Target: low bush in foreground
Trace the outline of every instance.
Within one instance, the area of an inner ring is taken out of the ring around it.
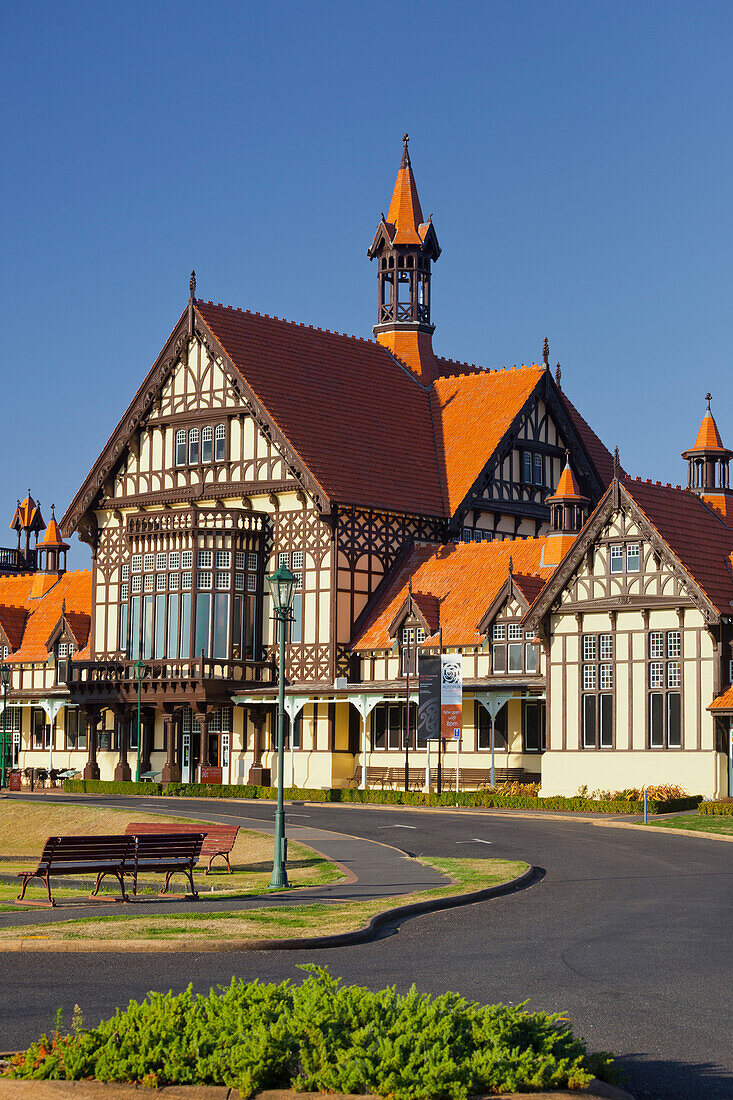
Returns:
[[[261,1089],[286,1088],[317,1092],[371,1093],[400,1100],[423,1098],[462,1100],[471,1094],[583,1087],[595,1076],[610,1081],[615,1075],[609,1054],[587,1054],[584,1043],[574,1037],[564,1017],[500,1005],[480,1007],[451,992],[433,998],[412,988],[404,997],[391,988],[375,993],[357,986],[343,986],[324,969],[308,966],[309,975],[301,985],[246,983],[233,978],[230,985],[195,998],[190,987],[179,996],[152,993],[89,1030],[76,1015],[73,1034],[46,1036],[15,1058],[6,1075],[16,1078],[118,1081],[137,1082],[151,1087],[181,1084],[216,1084],[239,1088],[244,1098]]]
[[[698,808],[699,814],[703,815],[726,816],[733,816],[733,801],[721,801],[717,802],[701,802]]]
[[[66,779],[63,783],[63,788],[66,793],[111,794],[130,794],[157,795],[161,794],[163,789],[162,784],[153,782],[108,781],[77,779]]]

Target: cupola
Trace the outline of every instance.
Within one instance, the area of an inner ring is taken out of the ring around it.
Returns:
[[[688,488],[705,498],[709,496],[723,501],[731,492],[729,478],[729,464],[733,452],[724,447],[710,406],[712,395],[706,393],[707,409],[703,418],[693,447],[683,452],[682,457],[688,461]]]
[[[431,296],[430,291],[431,263],[439,258],[440,251],[431,216],[424,220],[408,151],[408,135],[404,133],[402,158],[388,212],[382,216],[373,241],[367,252],[369,258],[378,260],[378,316],[373,331],[377,340],[414,372],[421,381],[430,382],[437,376],[437,365],[432,347]]]
[[[40,503],[35,503],[28,489],[27,497],[22,501],[18,500],[16,510],[10,525],[17,533],[17,551],[21,552],[21,537],[25,535],[25,554],[27,559],[31,552],[31,536],[35,536],[35,543],[37,543],[39,534],[46,526],[40,511]]]
[[[544,556],[544,564],[551,565],[558,564],[572,544],[587,518],[590,499],[581,493],[577,481],[570,465],[569,454],[566,450],[566,464],[560,476],[555,492],[544,501],[550,507],[550,533],[547,544],[547,550]]]
[[[60,574],[66,571],[66,557],[69,547],[63,540],[55,516],[55,506],[51,504],[51,519],[46,530],[44,537],[37,548],[37,572]]]

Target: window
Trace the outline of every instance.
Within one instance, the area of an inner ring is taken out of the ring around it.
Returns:
[[[212,461],[213,433],[213,429],[209,426],[202,428],[201,441],[201,459],[203,463],[209,463]]]
[[[256,553],[248,553],[248,569],[251,571],[256,572],[258,567],[258,557]]]
[[[180,578],[179,574],[175,573],[170,573],[168,579],[168,585],[170,590],[177,590],[179,587]]]
[[[215,461],[220,462],[225,460],[226,454],[226,428],[224,424],[218,424],[215,429]]]
[[[508,626],[508,638],[510,641],[522,639],[522,631],[521,624],[511,623]]]
[[[538,649],[537,645],[528,642],[525,646],[525,665],[527,673],[538,673]]]
[[[215,563],[217,569],[229,569],[231,562],[231,555],[230,551],[222,550],[216,550]]]
[[[185,430],[177,430],[175,437],[175,461],[176,465],[185,465],[186,459],[186,434]]]
[[[78,709],[67,707],[65,711],[65,726],[66,750],[87,750],[87,733],[86,726]]]
[[[532,472],[533,468],[532,461],[532,455],[528,452],[523,452],[522,471],[522,479],[525,484],[531,484],[532,480]]]
[[[468,527],[463,527],[462,532],[462,542],[471,542],[473,537],[472,528]]]
[[[624,557],[623,556],[624,550],[623,546],[616,544],[610,546],[610,570],[612,574],[617,574],[623,572]]]
[[[133,575],[131,579],[131,589],[132,593],[140,593],[142,589],[142,576],[138,574],[139,575]]]
[[[293,599],[292,616],[291,625],[290,642],[294,644],[302,643],[303,594],[294,594]]]
[[[130,569],[129,564],[123,564],[121,570],[121,581],[129,581],[129,575]]]
[[[245,573],[235,573],[235,591],[244,591],[245,587]]]
[[[152,592],[154,589],[154,574],[151,573],[144,576],[144,592]]]
[[[303,551],[298,551],[292,553],[292,570],[303,570]]]
[[[426,638],[425,630],[421,627],[403,627],[401,633],[401,674],[406,675],[408,671],[414,673],[416,665],[416,652],[418,647]]]
[[[235,556],[235,566],[237,570],[245,571],[246,567],[247,554],[243,551],[236,551]]]
[[[599,667],[599,685],[601,690],[610,690],[613,686],[613,666],[610,664],[601,664]]]
[[[156,576],[156,591],[165,591],[167,587],[167,573],[158,573]]]
[[[508,669],[509,673],[521,673],[523,670],[522,666],[523,648],[522,643],[512,643],[507,646],[508,654]]]
[[[407,705],[403,703],[377,705],[372,712],[372,746],[374,750],[404,749],[407,730]],[[417,705],[411,702],[409,717],[409,741],[410,747],[415,747],[415,736],[417,724]]]
[[[583,748],[613,748],[613,742],[613,634],[608,634],[582,635],[582,683],[581,716],[582,723],[581,742]]]
[[[494,641],[500,641],[505,639],[506,633],[506,628],[504,624],[495,624],[493,627],[492,636]]]
[[[491,716],[485,707],[477,701],[475,705],[475,725],[477,732],[477,750],[491,750]],[[494,751],[507,751],[507,720],[508,708],[505,704],[497,713],[494,725]]]
[[[215,575],[215,586],[217,590],[228,590],[230,586],[230,573],[226,572],[217,572]]]
[[[146,553],[143,558],[143,569],[145,572],[154,570],[155,555],[152,553]]]
[[[596,668],[595,664],[585,664],[583,667],[583,691],[595,690],[596,686]]]
[[[534,454],[534,485],[541,486],[545,484],[544,470],[544,457],[540,454]]]
[[[613,636],[609,634],[604,634],[599,636],[599,644],[600,660],[611,660],[613,657]]]
[[[682,655],[681,631],[650,631],[648,646],[649,659],[648,670],[649,693],[648,698],[648,742],[650,748],[682,748],[681,696],[682,678],[682,665],[679,659]]]
[[[193,551],[189,550],[181,552],[181,560],[180,564],[182,569],[191,569],[193,564]]]
[[[189,430],[188,441],[188,461],[190,465],[199,464],[200,442],[200,434],[198,428],[193,428]]]
[[[197,575],[197,587],[200,589],[208,589],[212,587],[212,573],[209,571],[200,571]]]
[[[278,555],[278,567],[284,566],[289,568],[290,562],[290,556],[289,552],[280,552]]]
[[[583,661],[596,661],[596,639],[595,635],[583,635]]]
[[[138,554],[132,556],[131,564],[131,568],[133,573],[137,573],[141,572],[142,568],[142,555]]]
[[[543,704],[538,702],[523,701],[522,710],[523,752],[543,752],[545,748],[545,708]]]
[[[640,551],[638,543],[629,543],[626,547],[626,572],[638,572],[640,567]]]
[[[506,673],[506,646],[502,644],[494,644],[492,648],[492,671],[495,673]]]
[[[171,570],[178,570],[179,566],[180,558],[179,552],[171,552],[168,556],[168,568]]]
[[[158,552],[160,553],[156,553],[155,562],[155,567],[158,571],[162,570],[166,570],[167,566],[167,553],[163,552]]]
[[[41,749],[48,746],[48,742],[46,738],[47,722],[45,711],[42,708],[34,707],[31,710],[31,745],[33,749]],[[50,737],[50,728],[48,736]]]
[[[473,542],[482,542],[482,530],[475,528],[473,530]]]
[[[120,587],[120,600],[125,602],[128,598],[129,588],[129,584],[122,584]]]
[[[187,589],[192,587],[192,572],[183,572],[181,575],[181,588]]]
[[[213,552],[210,550],[198,550],[197,561],[199,569],[211,569],[213,564]]]

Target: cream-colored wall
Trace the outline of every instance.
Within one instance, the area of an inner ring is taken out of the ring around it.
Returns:
[[[611,792],[628,788],[667,784],[678,785],[691,794],[701,794],[707,798],[717,798],[727,794],[726,759],[724,755],[713,751],[692,752],[667,750],[627,751],[585,751],[547,752],[542,756],[542,778],[541,795],[556,795],[573,796],[586,786],[590,794],[596,791]]]

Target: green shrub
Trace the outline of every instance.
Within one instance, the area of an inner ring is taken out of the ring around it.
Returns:
[[[167,796],[254,799],[273,800],[277,799],[277,788],[248,785],[229,785],[186,783],[167,783],[162,793]],[[327,789],[313,789],[285,788],[284,797],[289,800],[306,800],[314,802],[324,802],[333,800],[328,796],[332,793]]]
[[[698,808],[699,814],[706,815],[710,815],[733,816],[733,802],[721,802],[701,802]]]
[[[584,1042],[575,1038],[562,1015],[526,1012],[523,1005],[480,1007],[451,992],[433,998],[413,988],[404,996],[389,988],[376,993],[357,986],[343,986],[323,968],[303,967],[311,972],[302,985],[246,983],[233,977],[230,985],[195,998],[191,986],[181,995],[151,993],[141,1004],[135,1002],[88,1031],[77,1016],[72,1034],[63,1037],[59,1020],[52,1038],[45,1036],[14,1059],[6,1075],[15,1078],[138,1082],[149,1087],[206,1083],[240,1088],[244,1098],[261,1089],[290,1088],[312,1092],[371,1093],[400,1100],[423,1098],[462,1100],[474,1094],[583,1087],[595,1076],[609,1080],[616,1076],[608,1054],[587,1055]]]
[[[142,782],[108,781],[77,779],[66,779],[63,783],[64,792],[73,793],[108,794],[131,794],[158,795],[162,793],[162,784],[151,782]]]

